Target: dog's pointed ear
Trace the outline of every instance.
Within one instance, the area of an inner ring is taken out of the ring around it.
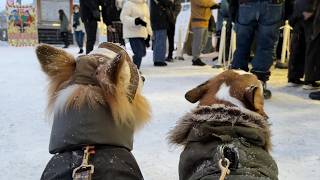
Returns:
[[[105,83],[111,83],[115,85],[117,84],[119,74],[122,66],[124,62],[124,59],[123,59],[121,54],[118,54],[114,59],[110,61],[100,65],[97,70],[97,73],[96,73],[98,81],[104,84]],[[106,79],[108,79],[108,82],[105,82]]]
[[[263,90],[258,90],[260,89],[256,86],[249,86],[251,87],[247,87],[245,92],[244,97],[246,104],[247,108],[260,114],[263,116],[267,117],[266,113],[265,113],[263,108],[264,104],[263,96],[262,91]]]
[[[118,54],[112,61],[105,63],[99,66],[96,73],[96,77],[101,86],[104,90],[106,92],[113,94],[115,93],[115,89],[118,82],[118,78],[121,68],[122,64],[123,66],[124,61],[121,55],[122,54]]]
[[[70,74],[74,71],[75,67],[75,61],[74,57],[70,54],[61,49],[56,48],[49,45],[43,44],[39,45],[36,49],[36,54],[41,65],[42,69],[49,77],[53,77],[62,73],[65,74],[65,73]]]
[[[115,84],[117,84],[118,78],[120,71],[121,68],[124,62],[124,59],[121,54],[118,54],[110,64],[109,67],[109,72],[108,72],[112,82]]]
[[[185,94],[185,99],[192,103],[194,103],[198,102],[205,93],[206,93],[207,89],[206,84],[207,86],[208,81],[204,83],[189,91]]]
[[[244,96],[247,106],[249,106],[249,109],[253,110],[257,110],[255,108],[255,94],[258,88],[259,87],[253,86],[249,86],[251,87],[247,87],[245,92]]]

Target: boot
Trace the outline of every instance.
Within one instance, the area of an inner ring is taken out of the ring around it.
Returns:
[[[309,97],[314,100],[320,100],[320,91],[315,91],[317,92],[313,92],[309,94]]]
[[[261,82],[263,86],[263,91],[264,99],[270,99],[272,96],[272,92],[268,89],[267,88],[267,83],[262,81]]]
[[[154,62],[154,66],[163,67],[163,66],[167,66],[167,63],[163,62]]]
[[[167,62],[173,62],[174,61],[172,57],[173,56],[169,56],[164,60]]]
[[[268,81],[271,74],[270,71],[266,72],[258,71],[251,70],[251,73],[255,74],[257,77],[261,82],[263,86],[263,94],[265,99],[270,99],[272,96],[272,92],[267,88],[267,84],[266,82]]]
[[[288,82],[288,87],[296,87],[304,84],[304,81],[302,81],[298,78],[294,78],[296,79],[289,79]]]
[[[199,58],[195,59],[192,60],[192,65],[195,66],[205,66],[206,64]]]

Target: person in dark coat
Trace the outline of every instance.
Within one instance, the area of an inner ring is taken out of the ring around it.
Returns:
[[[109,2],[105,0],[80,0],[80,12],[81,18],[85,26],[86,33],[87,35],[86,54],[90,53],[93,49],[96,40],[97,28],[97,22],[101,20],[100,13],[101,13],[102,15],[103,21],[106,25],[112,25],[112,20],[113,22],[115,16],[119,19],[119,11],[115,12],[113,8],[114,6]],[[109,30],[112,30],[117,31],[111,26],[111,29],[109,26]],[[99,11],[99,6],[101,6],[101,12]]]
[[[100,16],[99,5],[100,5],[98,0],[89,0],[91,1],[85,0],[80,0],[80,14],[83,24],[84,22],[87,40],[86,43],[86,54],[90,53],[93,49],[96,40],[97,26],[97,21],[100,21]]]
[[[301,80],[304,76],[305,54],[305,50],[306,46],[305,42],[304,25],[304,19],[302,13],[299,9],[299,4],[294,3],[294,10],[292,15],[290,16],[289,21],[290,24],[293,28],[293,32],[291,42],[290,52],[291,52],[288,64],[288,86],[295,86],[302,85],[305,83]]]
[[[105,10],[106,16],[105,14],[106,19],[107,31],[107,38],[108,42],[118,43],[122,45],[123,46],[125,46],[125,43],[123,37],[123,25],[120,20],[120,16],[123,5],[123,0],[106,0],[107,4],[106,11]]]
[[[315,82],[320,80],[320,59],[319,61],[320,53],[320,18],[319,1],[317,0],[309,0],[303,2],[309,5],[305,11],[303,11],[303,15],[305,20],[305,30],[306,48],[305,77],[305,82],[304,89],[312,89],[319,88],[320,84],[319,84]]]
[[[167,58],[166,59],[167,62],[173,62],[173,59],[174,43],[175,30],[176,20],[181,10],[181,0],[170,0],[173,2],[171,6],[169,7],[170,11],[172,11],[174,19],[170,21],[169,20],[168,26],[167,33],[169,45],[169,49]]]
[[[315,63],[316,61],[316,67],[315,65],[313,73],[315,73],[314,76],[318,76],[316,78],[318,79],[320,75],[319,63],[320,51],[320,2],[318,1],[314,4],[315,10],[314,16],[313,19],[314,19],[313,24],[313,34],[311,37],[311,42],[309,46],[307,47],[309,48],[307,52],[307,53],[311,53],[307,56],[314,59],[312,59]],[[314,92],[310,93],[309,97],[312,99],[316,100],[320,100],[320,91],[316,91],[318,92]]]
[[[320,64],[319,60],[320,40],[320,28],[319,1],[312,0],[304,1],[300,0],[296,0],[295,11],[292,21],[294,25],[294,33],[292,46],[291,52],[293,53],[290,58],[289,64],[288,79],[290,85],[302,84],[301,78],[304,76],[304,83],[303,89],[309,90],[316,89],[320,86],[316,81],[320,80]]]
[[[170,13],[170,9],[168,9],[172,6],[172,2],[169,0],[150,0],[150,13],[151,25],[153,32],[153,56],[154,66],[167,66],[167,64],[165,61],[166,51],[166,47],[167,31],[169,27],[169,21],[173,20],[172,13]]]
[[[65,13],[61,8],[58,12],[59,13],[60,27],[60,32],[62,39],[64,43],[64,47],[62,48],[68,48],[69,44],[68,38],[69,36],[69,22],[67,17]]]

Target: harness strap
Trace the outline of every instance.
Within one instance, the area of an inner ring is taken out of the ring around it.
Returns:
[[[94,165],[90,164],[89,165],[89,160],[91,155],[95,154],[95,147],[93,146],[86,146],[84,150],[83,158],[82,163],[81,165],[73,170],[72,176],[73,180],[90,180],[92,179],[92,175],[94,172]]]
[[[222,158],[224,159],[220,159],[219,162],[219,167],[221,171],[221,174],[219,180],[224,180],[226,176],[230,174],[230,172],[229,168],[230,162],[227,158]],[[226,165],[223,165],[222,163],[225,162],[224,164]]]

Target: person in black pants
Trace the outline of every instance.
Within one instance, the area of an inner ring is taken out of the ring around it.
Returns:
[[[181,10],[181,0],[173,0],[173,5],[172,3],[170,9],[174,15],[174,19],[171,21],[169,21],[168,26],[167,33],[169,45],[169,50],[168,55],[166,59],[167,62],[173,62],[173,57],[174,45],[175,27],[177,17]]]
[[[87,36],[86,53],[90,53],[93,49],[96,40],[97,26],[97,22],[100,21],[100,13],[99,6],[103,7],[101,11],[102,15],[103,21],[105,24],[109,24],[108,13],[108,6],[110,6],[106,0],[80,0],[80,13],[81,19],[84,23]]]
[[[293,37],[291,46],[291,50],[292,54],[290,56],[288,72],[288,85],[291,86],[303,85],[303,89],[310,90],[319,89],[320,84],[316,82],[320,79],[319,71],[320,63],[318,60],[320,47],[320,17],[320,3],[315,0],[296,0],[295,5],[294,14],[291,19],[291,24],[293,25],[294,29]],[[305,81],[300,81],[303,76]]]
[[[87,35],[86,50],[86,54],[90,53],[93,49],[96,39],[97,25],[97,21],[100,21],[100,17],[99,4],[100,6],[99,0],[80,0],[80,13],[81,19],[84,24],[86,33]]]
[[[123,25],[120,19],[120,15],[122,10],[123,2],[122,0],[106,0],[107,4],[106,16],[107,34],[107,40],[108,42],[117,43],[123,46],[125,46],[125,43],[123,37]]]
[[[304,30],[304,25],[303,18],[298,18],[300,19],[292,19],[291,22],[293,26],[293,31],[291,47],[291,53],[288,65],[288,86],[295,86],[302,85],[305,83],[300,79],[304,77],[305,59],[305,50],[306,48]]]

